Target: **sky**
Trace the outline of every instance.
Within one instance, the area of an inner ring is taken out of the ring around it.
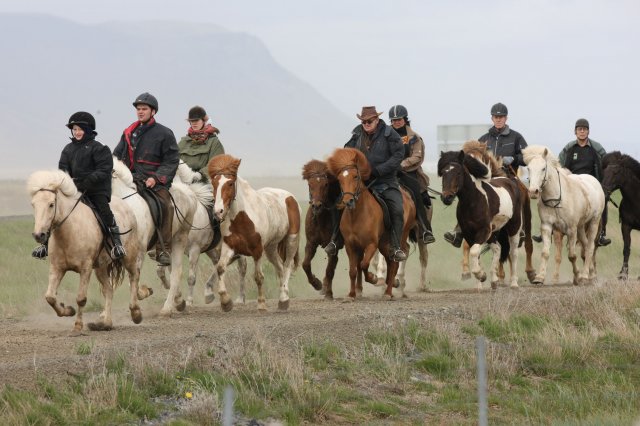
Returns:
[[[116,21],[135,23],[142,20],[174,20],[201,25],[212,25],[257,36],[282,66],[312,86],[357,124],[356,115],[364,105],[373,105],[386,112],[394,104],[404,104],[408,109],[413,128],[425,138],[428,162],[436,161],[436,125],[465,124],[490,124],[490,106],[497,102],[504,102],[509,108],[508,124],[523,135],[529,144],[548,145],[556,152],[573,138],[575,120],[585,116],[591,123],[591,136],[609,150],[619,149],[640,159],[640,144],[636,142],[635,125],[640,117],[640,1],[554,0],[515,1],[490,0],[432,1],[290,0],[255,1],[181,0],[130,1],[124,0],[3,0],[0,4],[0,13],[45,13],[88,24]],[[308,123],[321,131],[323,123]]]

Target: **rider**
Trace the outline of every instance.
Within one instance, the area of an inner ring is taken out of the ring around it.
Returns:
[[[88,112],[81,111],[72,114],[66,125],[71,131],[71,141],[63,148],[59,161],[58,168],[68,173],[72,178],[77,188],[95,207],[99,217],[113,242],[111,257],[116,260],[124,257],[126,253],[121,241],[119,228],[109,205],[111,194],[111,174],[113,167],[113,160],[110,149],[106,146],[95,140],[96,133],[96,125],[94,117]],[[33,250],[32,256],[38,258],[45,258],[48,252],[46,243]]]
[[[404,150],[401,138],[395,130],[378,117],[383,113],[377,112],[375,106],[366,106],[362,108],[361,114],[356,114],[361,123],[353,129],[351,139],[345,144],[345,148],[356,148],[364,153],[371,167],[372,182],[368,182],[368,186],[382,197],[388,207],[392,222],[391,239],[391,251],[393,260],[397,262],[404,261],[407,257],[400,245],[403,226],[403,208],[402,199],[396,174],[404,155]],[[335,215],[334,220],[334,231],[331,240],[324,250],[330,255],[336,255],[339,241],[342,237],[339,231],[339,215]]]
[[[427,215],[427,210],[431,208],[431,199],[427,191],[429,183],[429,178],[422,169],[422,164],[424,160],[424,154],[425,146],[422,137],[415,132],[410,126],[410,122],[407,109],[402,105],[394,105],[389,111],[389,117],[393,128],[401,137],[405,151],[404,158],[400,165],[401,171],[398,175],[400,182],[406,187],[410,189],[413,193],[416,204],[416,210],[419,224],[421,228],[420,237],[425,244],[429,244],[435,242],[430,222]]]
[[[171,262],[171,229],[173,218],[173,208],[169,191],[179,163],[179,151],[173,131],[155,121],[155,116],[158,110],[158,100],[152,95],[146,92],[139,95],[132,104],[136,108],[138,120],[125,129],[117,146],[114,151],[114,155],[128,165],[139,188],[148,188],[161,200],[162,218],[162,223],[158,224],[159,232],[159,237],[156,247],[156,260],[160,266],[168,266]]]
[[[561,165],[575,174],[588,174],[601,181],[603,177],[602,168],[602,159],[606,152],[604,148],[597,142],[589,137],[589,123],[585,118],[581,118],[576,121],[574,131],[577,139],[568,143],[560,153],[558,158]],[[608,246],[612,241],[606,237],[606,230],[608,211],[606,204],[602,214],[601,223],[601,232],[597,241],[597,246]]]
[[[225,153],[224,148],[217,136],[219,132],[217,128],[212,126],[209,122],[209,118],[204,108],[200,106],[194,106],[189,110],[187,120],[190,124],[187,135],[182,137],[178,145],[181,159],[196,173],[196,180],[208,181],[208,176],[207,167],[210,159],[217,155]]]
[[[497,103],[491,107],[491,118],[493,125],[486,134],[482,135],[479,139],[480,142],[485,142],[489,151],[493,154],[495,158],[502,158],[504,166],[511,166],[517,175],[519,166],[524,165],[522,154],[522,149],[526,148],[527,144],[522,135],[518,132],[510,128],[506,123],[508,116],[508,110],[505,104]],[[461,247],[463,237],[458,225],[454,230],[446,232],[444,235],[445,240],[456,247]],[[520,237],[524,237],[523,230]]]

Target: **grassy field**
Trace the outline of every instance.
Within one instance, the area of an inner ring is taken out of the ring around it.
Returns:
[[[135,424],[145,419],[157,419],[158,424],[188,425],[220,423],[222,391],[229,384],[237,391],[236,409],[244,419],[276,419],[288,424],[477,424],[474,337],[482,334],[489,339],[490,424],[631,425],[640,413],[640,289],[637,283],[607,287],[589,287],[572,298],[539,305],[496,304],[488,314],[453,325],[417,317],[377,322],[365,332],[361,344],[349,347],[338,342],[297,339],[286,349],[260,335],[248,336],[222,353],[218,347],[201,348],[179,367],[160,364],[153,353],[131,358],[108,356],[90,372],[69,378],[62,386],[43,374],[35,392],[6,387],[0,391],[0,416],[3,424]],[[39,311],[54,316],[43,297],[47,281],[47,263],[29,257],[35,244],[30,235],[33,223],[30,217],[0,219],[0,319],[19,319]],[[447,208],[435,201],[434,228],[438,241],[430,247],[430,285],[434,290],[474,288],[473,281],[460,282],[460,251],[443,242],[442,233],[455,225],[455,206]],[[598,252],[598,269],[601,280],[615,278],[622,262],[622,244],[617,225],[617,211],[611,208],[609,234],[614,243]],[[317,297],[300,268],[291,279],[292,298]],[[166,293],[157,282],[153,261],[145,264],[142,280],[158,292],[149,302],[160,306]],[[344,254],[339,265],[334,294],[340,298],[348,292]],[[78,276],[69,272],[61,289],[65,300],[74,300]],[[409,292],[417,290],[417,255],[410,256],[407,272]],[[210,263],[202,258],[195,304],[203,304],[202,279],[210,272]],[[101,299],[94,279],[89,293],[89,310],[100,310]],[[631,276],[635,278],[640,272],[637,241],[632,247]],[[95,350],[90,340],[77,343],[76,354],[88,356]],[[278,297],[270,267],[266,272],[267,297]],[[114,306],[126,307],[127,291],[116,291]],[[326,256],[320,251],[314,264],[317,271],[323,270]],[[560,281],[570,281],[569,267],[565,258]],[[254,286],[248,281],[249,298],[255,298]],[[526,285],[522,260],[520,275],[522,285]],[[534,211],[534,233],[538,230],[537,215]],[[174,414],[162,420],[169,406]],[[537,244],[534,267],[539,257]]]

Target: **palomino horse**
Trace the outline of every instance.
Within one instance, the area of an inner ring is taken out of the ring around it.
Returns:
[[[466,153],[474,157],[483,163],[489,165],[491,170],[490,178],[501,177],[507,177],[513,180],[518,184],[520,200],[522,207],[522,227],[525,235],[524,242],[526,258],[525,271],[530,282],[532,281],[535,275],[535,271],[532,265],[532,261],[533,245],[531,235],[531,213],[529,193],[527,188],[521,180],[516,175],[511,168],[505,169],[502,165],[502,160],[495,158],[487,148],[486,143],[475,140],[469,140],[463,144],[462,150]],[[470,246],[465,240],[463,246],[462,275],[463,280],[471,277],[469,266],[469,254]],[[502,261],[499,265],[498,276],[501,281],[506,277]]]
[[[392,290],[399,264],[391,259],[389,236],[385,229],[382,208],[364,183],[371,176],[371,171],[368,161],[361,151],[351,148],[336,149],[327,162],[330,173],[338,179],[341,190],[338,208],[345,208],[340,224],[340,230],[344,238],[346,251],[349,258],[349,273],[351,285],[348,297],[353,300],[362,293],[362,281],[363,273],[366,281],[372,284],[377,284],[377,277],[368,270],[371,261],[377,249],[383,254],[388,265],[384,298],[393,299]],[[415,215],[415,207],[410,196],[406,191],[402,190],[404,217],[403,233],[400,237],[401,248],[406,252],[408,251],[407,238],[410,230],[416,226]],[[404,298],[404,289],[401,285],[400,292]]]
[[[618,278],[624,280],[628,279],[628,263],[630,255],[631,243],[631,230],[640,230],[640,201],[637,196],[636,192],[640,186],[640,163],[630,156],[615,151],[604,156],[603,161],[603,177],[602,186],[608,199],[612,192],[618,189],[622,192],[622,197],[619,207],[619,217],[621,224],[621,230],[623,241],[623,263]]]
[[[182,274],[182,262],[188,236],[198,204],[197,194],[185,185],[179,182],[174,182],[170,189],[175,211],[172,225],[170,286],[166,300],[160,312],[161,315],[170,315],[174,310],[183,311],[186,305],[180,291],[180,282]],[[145,249],[151,249],[155,239],[155,225],[147,203],[138,192],[130,170],[123,162],[114,157],[113,161],[114,165],[112,180],[112,195],[123,199],[131,208],[135,216],[139,231],[138,235],[140,245]],[[139,261],[141,266],[144,258],[144,249],[139,253]]]
[[[80,201],[80,195],[70,176],[61,170],[35,172],[28,178],[27,186],[34,212],[35,222],[33,236],[36,241],[48,244],[50,269],[46,300],[59,316],[74,316],[76,312],[74,308],[57,302],[57,289],[67,271],[75,271],[81,276],[76,300],[78,308],[73,333],[77,335],[83,330],[83,309],[87,300],[87,293],[91,272],[95,269],[105,301],[105,305],[98,322],[87,324],[91,330],[108,330],[112,328],[112,319],[111,315],[113,292],[122,282],[123,268],[128,272],[130,283],[130,299],[129,304],[132,320],[137,324],[142,321],[142,314],[138,302],[138,286],[140,270],[137,258],[142,251],[137,238],[137,226],[134,215],[120,199],[113,199],[110,204],[118,224],[123,233],[122,240],[127,254],[123,259],[113,262],[103,244],[103,234],[91,208]]]
[[[543,243],[540,266],[533,284],[544,284],[549,253],[551,233],[555,228],[567,236],[568,257],[572,264],[574,277],[573,281],[574,285],[583,284],[596,279],[595,244],[601,217],[605,204],[605,196],[601,186],[597,179],[590,175],[582,174],[572,174],[561,166],[558,160],[546,147],[533,145],[523,150],[523,159],[529,170],[529,190],[531,198],[539,198],[538,209],[541,222],[540,226]],[[579,272],[576,262],[576,242],[579,238],[585,254],[583,269]]]
[[[262,265],[265,255],[274,266],[280,287],[278,309],[287,310],[289,306],[289,291],[288,284],[291,273],[297,268],[300,227],[300,208],[294,196],[289,192],[282,189],[266,188],[255,190],[245,180],[238,176],[238,171],[241,160],[225,154],[210,159],[208,170],[213,188],[214,200],[214,214],[219,221],[222,237],[222,246],[217,268],[219,279],[219,291],[221,306],[224,311],[230,311],[234,305],[226,290],[225,275],[226,267],[235,255],[251,256],[254,261],[254,277],[258,290],[258,310],[266,310],[265,296],[263,287],[264,275],[262,271]]]
[[[518,287],[517,267],[519,235],[522,223],[522,208],[518,184],[509,178],[501,177],[489,179],[491,171],[490,167],[463,151],[442,152],[438,164],[438,175],[442,177],[442,201],[449,206],[457,195],[459,201],[455,212],[464,238],[470,246],[471,269],[478,282],[484,282],[487,278],[478,260],[482,244],[491,243],[493,254],[491,286],[497,289],[498,279],[497,271],[499,263],[509,259],[511,264],[510,273],[510,287]]]
[[[306,237],[305,254],[302,266],[307,276],[308,281],[315,289],[324,293],[325,299],[333,299],[332,283],[338,259],[337,255],[329,256],[324,278],[322,282],[312,273],[311,262],[315,255],[318,246],[325,247],[331,240],[333,228],[332,216],[336,208],[335,201],[340,196],[340,186],[334,176],[329,173],[326,163],[318,160],[312,160],[303,166],[302,175],[303,179],[307,181],[309,190],[310,204],[305,220],[305,233]]]
[[[201,254],[206,254],[214,266],[210,275],[205,284],[204,293],[204,300],[207,305],[214,301],[214,290],[218,280],[217,270],[216,266],[220,256],[220,239],[215,237],[215,231],[212,226],[208,211],[213,208],[212,186],[208,183],[194,182],[199,176],[185,163],[181,159],[173,182],[179,181],[190,187],[196,194],[199,202],[193,218],[192,226],[188,236],[185,252],[189,259],[188,280],[188,294],[186,300],[187,306],[193,306],[193,294],[196,282],[198,261]],[[231,261],[237,260],[240,277],[240,293],[237,299],[238,303],[244,303],[245,299],[244,286],[247,264],[246,258],[238,256]],[[164,287],[169,289],[170,285],[165,272],[168,267],[158,266],[157,273]]]

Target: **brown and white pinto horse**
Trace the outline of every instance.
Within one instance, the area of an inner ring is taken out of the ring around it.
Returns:
[[[378,248],[388,264],[384,298],[393,299],[392,290],[399,264],[391,259],[389,236],[385,229],[382,208],[366,186],[364,182],[370,177],[371,171],[368,161],[361,151],[351,148],[336,149],[327,162],[330,172],[338,179],[342,194],[336,207],[345,209],[340,224],[340,230],[344,238],[346,251],[349,258],[349,273],[351,285],[348,297],[353,300],[362,293],[362,280],[363,274],[366,281],[372,284],[377,284],[377,277],[368,270],[372,259]],[[405,190],[401,190],[403,199],[404,221],[403,231],[400,237],[401,248],[407,253],[408,249],[407,238],[410,230],[416,226],[415,215],[415,207],[410,196]],[[400,290],[404,298],[404,289],[401,285]]]
[[[493,259],[491,273],[491,286],[496,289],[498,281],[497,271],[499,262],[509,258],[511,264],[510,273],[510,287],[518,287],[517,267],[519,235],[522,224],[522,207],[517,183],[507,177],[500,177],[487,180],[490,175],[490,168],[476,158],[461,151],[442,152],[438,164],[438,175],[442,177],[442,201],[449,206],[457,195],[459,200],[456,211],[457,219],[465,239],[470,246],[471,269],[476,279],[483,283],[487,278],[479,262],[479,256],[482,245],[488,242],[492,243]]]
[[[326,162],[315,160],[311,160],[303,166],[302,175],[303,179],[307,181],[309,190],[310,204],[305,220],[305,233],[306,237],[305,254],[302,266],[307,276],[308,281],[316,290],[320,290],[328,300],[333,298],[332,283],[338,261],[338,256],[329,256],[324,278],[322,282],[312,273],[311,262],[315,255],[318,246],[324,247],[330,242],[333,230],[332,209],[336,209],[335,200],[340,196],[340,185],[334,176],[330,174]]]
[[[289,308],[289,294],[288,283],[291,273],[298,267],[298,253],[300,230],[300,208],[294,196],[289,192],[282,189],[272,188],[253,189],[245,180],[237,175],[241,160],[224,154],[212,158],[207,166],[213,188],[214,200],[214,214],[220,222],[222,245],[220,257],[217,266],[219,278],[219,291],[221,306],[224,311],[231,311],[233,303],[227,292],[224,273],[229,262],[235,254],[252,257],[255,265],[254,277],[258,290],[258,309],[266,310],[265,297],[263,287],[264,275],[262,271],[262,263],[265,255],[274,266],[280,287],[280,291],[278,308],[283,311]]]

